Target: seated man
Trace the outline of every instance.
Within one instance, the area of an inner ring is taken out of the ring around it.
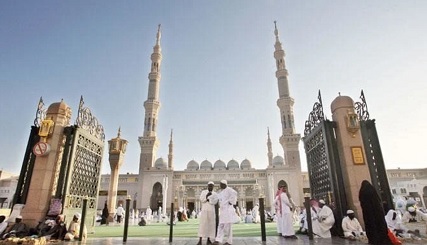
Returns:
[[[15,224],[5,230],[5,231],[2,235],[2,239],[5,239],[11,237],[16,237],[20,238],[24,237],[28,235],[29,230],[26,224],[22,223],[22,216],[18,215],[15,219]]]
[[[347,216],[343,218],[342,223],[342,228],[344,233],[344,237],[349,239],[351,240],[355,240],[359,238],[361,236],[365,236],[365,232],[363,232],[363,230],[359,222],[355,216],[354,211],[352,210],[347,210]]]
[[[65,220],[65,216],[63,215],[58,215],[55,220],[55,222],[51,229],[46,232],[45,234],[48,238],[49,239],[64,240],[65,235],[67,231],[66,228]]]
[[[392,209],[390,209],[387,213],[385,217],[386,222],[388,227],[396,236],[401,236],[404,232],[405,234],[406,230],[404,226],[403,227],[402,219],[400,215],[400,212]]]
[[[73,219],[70,223],[69,227],[66,234],[65,235],[64,240],[68,240],[68,241],[81,238],[80,237],[80,221],[81,216],[80,213],[76,213],[73,217]],[[82,238],[86,238],[87,230],[86,232],[86,227],[84,227],[83,234],[81,234],[84,237]]]
[[[408,233],[412,233],[418,236],[420,236],[420,232],[426,233],[426,228],[427,214],[423,213],[415,208],[414,206],[410,206],[407,210],[403,215],[402,220],[407,229],[408,229]]]
[[[330,230],[333,226],[335,222],[335,220],[334,215],[332,209],[327,206],[324,200],[319,200],[319,211],[318,211],[316,216],[313,216],[312,228],[314,235],[315,235],[322,238],[330,238],[331,234]]]
[[[1,215],[0,218],[0,234],[2,234],[6,229],[8,225],[8,223],[6,221],[6,217],[3,215]]]

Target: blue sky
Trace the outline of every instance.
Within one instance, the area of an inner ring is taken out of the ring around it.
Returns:
[[[167,158],[170,129],[174,131],[175,169],[184,169],[190,160],[214,162],[219,159],[224,161],[249,159],[255,168],[264,168],[267,164],[267,127],[269,127],[273,143],[273,154],[284,155],[279,140],[281,132],[280,116],[276,103],[278,92],[275,73],[273,21],[277,20],[280,38],[286,53],[291,95],[295,100],[296,130],[303,135],[305,123],[321,89],[325,114],[331,119],[330,104],[339,92],[359,101],[360,90],[364,90],[371,118],[375,119],[385,162],[387,168],[418,168],[427,166],[423,151],[427,134],[426,117],[427,73],[427,1],[257,1],[253,0],[229,1],[165,1],[0,1],[0,169],[19,173],[30,129],[34,119],[38,100],[42,96],[46,105],[63,100],[73,109],[72,122],[75,123],[80,95],[105,129],[106,140],[115,137],[120,126],[129,144],[121,172],[137,173],[139,164],[139,149],[138,136],[142,136],[144,111],[143,104],[147,97],[150,58],[158,24],[162,24],[162,51],[163,55],[158,134],[161,143],[157,156]],[[108,156],[106,152],[103,163],[103,173],[109,173]],[[303,169],[307,170],[302,141],[300,146]]]

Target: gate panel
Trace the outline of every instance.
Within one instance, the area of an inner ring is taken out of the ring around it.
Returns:
[[[309,119],[305,123],[305,128],[303,140],[307,158],[308,172],[312,198],[323,199],[328,203],[334,212],[336,221],[341,221],[344,216],[348,206],[344,186],[335,132],[336,123],[325,119],[320,92],[318,96],[319,102],[314,103],[313,110],[309,115]],[[341,235],[342,231],[341,222],[335,222],[333,235]]]
[[[358,115],[360,123],[360,128],[365,151],[370,174],[372,184],[380,197],[383,204],[384,212],[386,212],[390,209],[394,208],[392,195],[389,184],[386,170],[384,162],[374,119],[369,119],[369,114],[367,104],[363,91],[362,89],[360,98],[362,102],[355,102],[355,109]]]
[[[69,170],[66,179],[66,193],[64,203],[65,204],[64,213],[68,217],[72,217],[77,212],[81,213],[83,206],[83,199],[87,198],[86,225],[93,226],[93,219],[92,218],[96,216],[96,207],[99,189],[100,181],[102,157],[104,142],[92,135],[84,129],[76,128],[74,136],[74,142],[72,146]]]

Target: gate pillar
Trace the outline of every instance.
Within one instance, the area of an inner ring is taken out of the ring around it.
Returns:
[[[355,211],[357,217],[363,226],[364,225],[362,211],[358,195],[362,181],[367,180],[372,183],[363,144],[358,117],[354,110],[354,102],[350,97],[339,95],[331,104],[332,119],[337,123],[336,136],[341,168],[348,206],[347,209],[351,209]]]
[[[117,196],[119,176],[119,170],[123,163],[124,159],[124,155],[126,151],[126,147],[129,141],[120,138],[121,133],[121,129],[119,128],[117,137],[112,139],[108,141],[109,145],[109,159],[111,171],[110,180],[110,184],[108,194],[108,200],[107,205],[109,209],[109,216],[108,218],[109,222],[112,222],[117,205]]]
[[[33,151],[36,156],[34,167],[25,206],[21,213],[24,218],[26,223],[31,227],[36,226],[45,216],[48,210],[50,203],[50,201],[56,190],[56,186],[57,176],[59,172],[60,162],[62,158],[62,154],[64,141],[63,130],[69,123],[71,115],[71,109],[65,102],[61,101],[50,105],[46,114],[46,120],[43,121],[39,131],[40,142],[34,146]],[[39,143],[43,141],[43,145]]]

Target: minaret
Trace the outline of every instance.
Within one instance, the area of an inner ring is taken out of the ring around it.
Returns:
[[[267,142],[268,154],[267,153],[268,157],[269,167],[272,167],[273,152],[272,151],[272,144],[270,136],[269,127],[268,130],[268,138]]]
[[[168,163],[168,169],[173,170],[173,142],[172,138],[173,134],[173,130],[171,130],[169,146]]]
[[[277,105],[280,109],[280,113],[282,126],[282,135],[280,138],[280,144],[282,145],[284,152],[284,157],[286,166],[291,167],[296,167],[300,169],[301,167],[299,150],[298,146],[301,138],[300,134],[295,134],[294,115],[293,111],[294,99],[290,95],[289,89],[288,74],[285,63],[285,53],[279,40],[279,35],[275,21],[275,28],[274,33],[276,38],[275,47],[274,57],[276,61],[276,77],[278,82],[279,98],[277,101]]]
[[[141,148],[140,159],[139,173],[152,167],[154,163],[156,156],[157,150],[160,142],[157,138],[156,133],[156,129],[158,118],[158,112],[160,107],[159,96],[159,91],[161,76],[160,70],[162,58],[160,43],[161,35],[160,25],[159,24],[156,39],[156,43],[153,48],[153,52],[151,56],[151,70],[148,76],[149,81],[148,94],[147,99],[144,103],[145,113],[144,127],[144,131],[143,136],[138,139]]]

